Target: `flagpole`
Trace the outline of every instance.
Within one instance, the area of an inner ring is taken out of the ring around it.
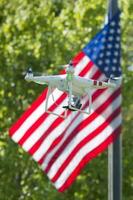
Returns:
[[[115,141],[114,143],[109,146],[108,151],[108,200],[122,200],[122,143],[121,134]],[[108,0],[108,14],[109,18],[112,18],[118,10],[118,0]]]

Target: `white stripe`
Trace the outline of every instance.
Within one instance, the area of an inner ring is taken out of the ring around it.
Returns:
[[[45,159],[45,160],[42,165],[42,169],[44,170],[47,166],[51,158],[56,152],[67,138],[77,125],[81,123],[81,121],[82,121],[88,117],[88,115],[81,115],[83,114],[78,115],[78,117],[74,118],[77,114],[75,112],[73,113],[67,117],[68,118],[64,121],[52,131],[51,132],[52,136],[53,134],[58,132],[59,134],[59,131],[63,132],[67,127],[69,123],[70,122],[75,118],[75,119],[73,123],[69,126],[65,133],[65,134],[64,138],[60,142],[48,155]],[[95,98],[95,102],[94,100],[93,103],[92,107],[94,108],[94,110],[96,110],[98,106],[99,108],[99,103],[100,101],[104,102],[105,98],[105,94],[107,97],[111,95],[110,94],[106,89],[102,95],[102,96],[100,95],[96,100]],[[87,97],[84,103],[86,103],[87,100],[88,102],[88,98]],[[104,77],[102,76],[99,78],[101,79]],[[92,96],[94,92],[93,90],[92,94]],[[61,125],[61,130],[60,128]],[[93,113],[93,109],[92,112]]]
[[[40,146],[36,152],[34,153],[33,158],[37,161],[41,160],[40,159],[46,152],[57,137],[62,134],[65,129],[68,125],[69,122],[70,124],[70,120],[68,116],[68,119],[67,119],[60,124],[59,126],[55,127],[54,131],[51,131],[51,132]],[[37,141],[48,128],[55,120],[55,118],[53,121],[53,117],[51,114],[51,118],[50,120],[50,115],[42,124],[30,137],[30,139],[29,137],[25,143],[24,142],[23,148],[28,151],[31,147],[31,146],[35,144],[36,141],[37,143]],[[62,111],[60,109],[61,105],[62,107],[64,103],[63,101],[58,108],[53,112],[58,112],[60,115]],[[46,126],[47,123],[47,128]]]
[[[52,131],[51,132],[40,146],[36,152],[34,153],[33,158],[37,161],[41,160],[40,159],[46,152],[57,137],[62,134],[65,129],[68,125],[69,122],[70,124],[70,118],[72,121],[72,115],[70,116],[58,126]],[[37,142],[37,141],[44,133],[45,130],[44,129],[47,127],[43,128],[39,127],[39,130],[42,131],[43,129],[43,133],[42,134],[37,130],[32,134],[30,140],[28,137],[28,139],[24,145],[23,146],[24,149],[27,150],[31,148],[31,145],[33,145],[33,143]],[[50,116],[48,119],[49,120],[47,124],[47,118],[44,122],[46,127],[46,123],[48,128],[53,122],[50,119],[49,121]],[[77,124],[77,123],[81,123],[80,122],[76,120],[76,123],[75,122],[73,123],[75,127]],[[88,117],[86,114],[84,117]],[[73,115],[73,119],[75,116],[76,115]],[[80,119],[81,117],[83,115],[80,115]],[[102,75],[101,78],[103,77]],[[44,165],[46,166],[45,163]],[[44,126],[43,124],[42,126]],[[39,138],[38,137],[39,135]]]
[[[24,122],[21,126],[14,134],[12,137],[12,139],[16,142],[17,142],[22,138],[24,134],[37,120],[44,112],[46,98],[36,109]],[[91,61],[87,58],[89,57],[86,57],[82,59],[79,65],[76,66],[76,71],[74,72],[79,73],[80,73],[81,69],[82,69],[81,66],[83,64],[82,68],[83,67],[85,67],[84,65],[88,63],[87,62]],[[60,91],[56,89],[55,91],[54,89],[54,95],[55,101],[61,96],[62,92],[60,92]],[[50,100],[49,98],[49,107],[53,104],[53,100]],[[19,131],[19,135],[18,133]]]
[[[50,114],[44,121],[27,139],[22,146],[23,146],[23,148],[27,151],[44,135],[47,130],[58,117],[58,116]],[[53,140],[55,140],[60,134],[57,132],[55,135],[48,135],[47,139],[45,139],[41,150],[39,150],[40,148],[37,150],[35,155],[33,156],[35,160],[39,160],[41,155],[42,155],[43,150],[46,151],[47,151],[47,150],[51,144],[52,142],[51,137],[53,136]],[[55,107],[57,108],[53,111],[59,114],[59,116],[62,112],[61,106],[62,108],[63,104],[64,106],[65,98],[60,105],[60,107]]]
[[[67,138],[77,125],[80,124],[81,121],[85,120],[88,116],[86,115],[80,115],[76,118],[75,119],[75,120],[69,128],[68,126],[68,128],[63,139],[60,143],[58,147],[57,145],[57,150],[56,148],[49,154],[48,155],[46,158],[45,162],[44,162],[42,167],[45,169],[50,160],[53,155],[58,149]],[[102,103],[104,102],[105,98],[103,98],[105,95],[108,99],[110,95],[107,90],[102,94],[102,96],[103,100]],[[99,102],[100,97],[98,98],[97,98],[93,104],[95,104],[95,108],[102,106],[100,105],[99,104],[100,100]],[[107,115],[106,114],[106,110],[103,114],[102,112],[102,115],[107,116],[108,116],[108,112],[111,106],[109,108],[108,106]],[[90,126],[89,130],[92,130],[92,127],[95,122],[94,120],[91,124],[90,122]],[[120,98],[119,96],[118,103],[116,102],[113,109],[116,108],[114,107],[118,105],[116,104],[119,104],[119,99],[120,101],[121,96]],[[53,131],[58,132],[58,128]],[[71,116],[69,116],[69,117],[71,121]],[[97,122],[99,118],[98,118],[96,122],[97,124]],[[65,125],[64,123],[62,126],[63,129],[63,125]],[[53,133],[54,132],[50,133],[53,134]],[[93,111],[92,112],[93,114]]]
[[[55,177],[54,176],[57,172],[60,167],[67,158],[68,156],[69,158],[69,155],[78,144],[88,135],[102,124],[107,120],[102,116],[104,115],[107,119],[110,115],[110,106],[109,106],[103,111],[104,112],[100,115],[94,120],[90,123],[84,128],[76,135],[76,139],[74,138],[67,146],[62,153],[54,163],[51,168],[49,172],[48,173],[49,178]],[[119,96],[112,104],[113,106],[111,114],[117,107],[119,107],[120,103],[120,101],[121,97]]]
[[[50,126],[57,118],[57,116],[49,115],[45,120],[32,134],[25,142],[23,145],[23,148],[27,151],[36,143],[45,132]],[[60,134],[60,130],[58,135],[56,131],[56,133],[55,135],[53,134],[51,135],[50,133],[49,135],[41,145],[38,150],[37,150],[33,156],[33,157],[36,161],[40,160],[40,159],[44,153],[45,153],[52,143],[61,133]],[[53,111],[55,112],[59,114],[59,115],[61,114],[63,110],[61,108],[64,104],[66,100],[66,99]],[[54,92],[54,96],[57,96],[57,94],[56,94],[58,90],[55,90]],[[53,103],[52,99],[50,100],[49,98],[50,104],[51,102],[50,106]],[[62,127],[59,127],[59,129],[62,129]],[[65,124],[64,129],[66,125],[67,124]],[[94,71],[95,73],[95,70]]]
[[[22,138],[25,133],[38,119],[44,112],[46,98],[36,109],[23,123],[15,133],[13,134],[12,139],[16,142],[17,142]],[[83,66],[81,67],[82,62],[83,64],[87,64],[89,63],[86,63],[90,61],[88,57],[84,56],[86,57],[82,59],[79,65],[76,66],[76,70],[75,71],[76,73],[80,73],[81,69],[83,70]],[[54,92],[54,95],[55,101],[60,97],[62,93],[60,91],[56,89]],[[52,99],[51,102],[49,99],[49,108],[53,103]]]
[[[55,183],[56,188],[60,188],[65,182],[67,180],[74,170],[80,163],[84,157],[85,156],[94,149],[104,142],[112,133],[121,123],[121,117],[120,115],[114,119],[109,126],[93,139],[80,149],[78,153],[73,157],[72,161],[68,164],[66,168],[63,172],[59,177]]]
[[[44,115],[45,107],[45,101],[47,100],[44,100],[36,109],[23,123],[15,133],[13,134],[12,139],[16,142],[17,142],[22,138],[25,133],[38,119],[43,113]],[[62,92],[60,92],[60,91],[56,89],[55,94],[55,101],[61,96]],[[53,101],[50,101],[49,104],[50,107],[53,103]]]
[[[69,117],[64,121],[63,122],[61,125],[56,128],[56,130],[54,130],[50,133],[53,134],[60,131],[62,133],[66,128],[68,126],[68,131],[67,129],[65,132],[65,134],[63,138],[57,146],[48,154],[43,163],[41,167],[44,170],[47,166],[52,157],[57,151],[63,143],[68,137],[75,127],[83,120],[81,115],[79,115],[80,117],[72,123],[73,124],[69,126],[67,125],[69,125],[71,121],[72,121],[75,116],[74,115],[70,117]]]
[[[76,66],[75,69],[75,73],[73,74],[77,75],[81,72],[81,68],[83,70],[87,65],[90,61],[89,57],[85,55]]]
[[[95,74],[98,70],[99,71],[96,65],[91,66],[93,67],[93,71],[92,69],[88,71],[90,72],[88,73],[83,77],[91,79]],[[106,77],[104,76],[106,75],[102,74],[103,79],[102,80]],[[99,80],[99,79],[98,78],[98,80]]]

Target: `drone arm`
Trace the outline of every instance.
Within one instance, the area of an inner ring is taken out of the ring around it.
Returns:
[[[47,93],[46,98],[45,110],[47,113],[48,107],[48,102],[50,95],[52,91],[52,89],[49,85]]]
[[[32,81],[38,84],[44,85],[47,84],[45,80],[44,81],[43,77],[35,76],[32,78]]]
[[[38,84],[45,85],[43,84],[48,84],[47,81],[47,79],[46,81],[44,76],[33,76],[33,74],[31,73],[27,73],[25,77],[25,80],[29,82],[34,82]]]
[[[53,90],[52,86],[49,86],[48,89],[46,97],[45,111],[45,112],[51,114],[56,115],[54,116],[58,116],[64,119],[67,117],[67,110],[65,110],[63,114],[59,114],[55,112],[49,110],[48,105],[49,98],[53,91]],[[54,104],[57,106],[58,106],[56,103]],[[53,97],[53,101],[54,101],[54,97],[52,96]]]

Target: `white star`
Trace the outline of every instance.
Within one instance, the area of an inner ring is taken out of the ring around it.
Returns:
[[[116,31],[114,29],[110,29],[110,33],[114,33]]]
[[[120,41],[120,37],[119,36],[115,38],[117,39],[115,40]]]
[[[100,59],[98,62],[99,65],[102,65],[103,63],[102,59],[101,61]]]
[[[102,50],[106,48],[105,47],[104,45],[102,46],[101,47]]]
[[[109,64],[110,62],[109,58],[108,60],[107,58],[105,61],[106,64]]]
[[[111,36],[107,39],[110,41],[113,41],[114,38]]]
[[[110,56],[111,54],[110,50],[109,52],[108,50],[106,53],[107,56]]]
[[[121,33],[121,29],[119,28],[117,29],[117,33],[121,34],[119,33]]]
[[[97,44],[98,42],[98,40],[95,40],[94,43]]]
[[[120,67],[119,66],[118,70],[120,73],[122,71]]]
[[[113,59],[113,63],[117,63],[117,59]]]
[[[101,52],[99,56],[100,58],[104,57],[104,54],[102,53]]]
[[[112,48],[112,44],[108,44],[107,47],[107,48],[111,49],[109,48]]]
[[[97,57],[95,53],[92,57],[94,58],[92,59],[96,59]]]
[[[115,21],[111,22],[111,26],[115,26],[117,24],[114,22]]]
[[[103,35],[106,35],[107,31],[105,29],[103,32]]]
[[[116,67],[114,65],[112,68],[112,71],[116,71]]]
[[[116,50],[114,53],[115,56],[118,56],[119,54]]]
[[[101,41],[104,42],[107,40],[104,38],[102,38]]]
[[[87,52],[90,53],[92,51],[89,49],[87,49]]]
[[[97,51],[97,48],[95,46],[94,51]]]
[[[105,67],[105,69],[103,69],[107,72],[109,69],[109,67]]]
[[[117,43],[116,42],[115,46],[118,50],[119,47],[119,44]]]
[[[112,74],[111,72],[110,77],[112,77],[113,79],[114,75],[113,72]]]

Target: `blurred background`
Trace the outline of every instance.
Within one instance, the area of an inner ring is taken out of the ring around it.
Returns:
[[[8,133],[9,128],[19,117],[30,104],[36,99],[39,94],[43,91],[44,87],[31,83],[27,83],[24,79],[25,72],[29,67],[33,67],[33,71],[38,71],[45,74],[58,74],[60,70],[60,66],[69,62],[69,61],[100,29],[103,24],[107,8],[107,4],[106,0],[31,0],[0,0],[0,200],[52,200],[56,199],[61,200],[107,200],[108,171],[107,167],[107,150],[98,157],[89,163],[78,177],[72,186],[66,192],[62,193],[57,192],[35,161],[16,144],[9,138]],[[123,128],[122,132],[123,136],[123,200],[133,200],[133,109],[133,72],[127,69],[133,65],[133,0],[121,0],[121,7],[122,13],[121,17],[122,35],[122,66],[124,79],[123,80]]]

